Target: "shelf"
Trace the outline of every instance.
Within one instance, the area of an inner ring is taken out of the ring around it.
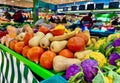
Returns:
[[[65,72],[60,72],[58,73],[52,70],[48,70],[43,68],[38,64],[35,64],[35,63],[31,61],[19,54],[10,49],[5,46],[1,44],[0,43],[0,48],[5,51],[9,53],[14,56],[21,61],[26,65],[36,74],[42,78],[45,79],[49,78],[57,74],[61,75]]]
[[[94,13],[101,13],[114,12],[115,11],[116,12],[120,12],[120,9],[104,9],[102,10],[84,10],[72,11],[59,11],[59,13],[64,13],[68,14],[72,13],[70,14],[83,13],[88,13],[92,11]]]

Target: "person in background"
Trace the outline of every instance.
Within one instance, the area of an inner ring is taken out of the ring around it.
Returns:
[[[56,16],[55,21],[56,25],[57,24],[61,23],[59,16]]]
[[[49,24],[51,27],[52,28],[53,28],[57,25],[55,21],[55,16],[51,16],[51,18],[49,20]]]
[[[12,17],[10,13],[6,11],[7,12],[4,12],[5,19],[9,20],[9,22],[12,18]]]
[[[21,10],[17,11],[13,16],[13,20],[16,22],[23,23],[24,22],[24,18],[22,14],[24,12]]]
[[[87,14],[89,15],[83,17],[80,22],[80,25],[83,26],[84,26],[89,29],[93,26],[93,21],[91,17],[92,17],[92,13]]]
[[[65,16],[64,16],[61,22],[61,23],[65,24],[63,23],[67,23],[67,20]]]
[[[119,24],[118,19],[119,21],[119,17],[118,17],[112,21],[112,25],[118,25]]]

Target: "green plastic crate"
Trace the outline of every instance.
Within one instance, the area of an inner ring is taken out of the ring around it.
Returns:
[[[12,50],[1,44],[0,43],[0,48],[5,51],[9,53],[14,56],[21,61],[30,68],[33,72],[39,76],[44,79],[47,79],[57,74],[59,75],[63,75],[65,73],[63,72],[58,72],[58,73],[52,70],[48,70],[42,67],[38,64],[35,63],[31,61],[19,54]]]

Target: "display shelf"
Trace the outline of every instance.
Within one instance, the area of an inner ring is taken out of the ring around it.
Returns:
[[[17,53],[12,50],[1,44],[0,43],[0,48],[5,51],[9,53],[14,56],[21,61],[26,65],[36,74],[42,78],[45,79],[49,78],[57,74],[62,75],[64,74],[64,72],[60,72],[58,73],[52,70],[49,70],[45,69],[38,64],[36,64],[33,62],[27,59],[21,55]]]
[[[60,13],[70,14],[83,13],[87,13],[91,12],[96,13],[102,13],[115,12],[120,12],[120,9],[104,9],[100,10],[84,10],[72,11],[57,11]]]
[[[117,33],[118,32],[113,32],[101,30],[97,30],[91,29],[90,32],[90,34],[94,36],[107,37],[108,35]]]

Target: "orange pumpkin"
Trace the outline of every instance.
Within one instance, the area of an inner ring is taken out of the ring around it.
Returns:
[[[38,63],[42,53],[44,52],[44,49],[40,47],[33,47],[29,49],[27,53],[27,58],[32,61],[36,63]]]
[[[14,49],[17,53],[21,54],[23,49],[25,45],[24,42],[20,41],[22,42],[17,42],[15,45]]]
[[[74,56],[72,52],[68,49],[63,49],[63,50],[59,52],[59,55],[69,58],[74,58]]]
[[[39,31],[44,33],[45,34],[46,34],[50,31],[48,27],[42,25],[42,27],[41,25]]]
[[[56,55],[55,53],[49,50],[45,52],[41,55],[40,61],[40,65],[44,68],[48,69],[52,69],[53,65],[53,60]]]
[[[88,36],[87,36],[82,32],[78,32],[80,33],[76,34],[76,37],[79,37],[84,39],[85,43],[86,44],[87,44],[89,39]]]
[[[83,39],[79,37],[73,37],[69,39],[67,45],[68,49],[72,51],[73,52],[79,51],[83,51],[85,46],[85,43]]]
[[[22,51],[22,55],[25,57],[27,57],[27,53],[30,48],[29,46],[25,46]]]
[[[18,41],[16,39],[12,39],[14,40],[11,40],[9,44],[10,48],[10,49],[14,50],[15,46],[15,45]]]
[[[53,29],[52,28],[51,33],[55,36],[63,35],[65,33],[65,29]]]
[[[25,34],[24,41],[25,45],[28,45],[29,40],[33,37],[33,33],[28,32]]]

